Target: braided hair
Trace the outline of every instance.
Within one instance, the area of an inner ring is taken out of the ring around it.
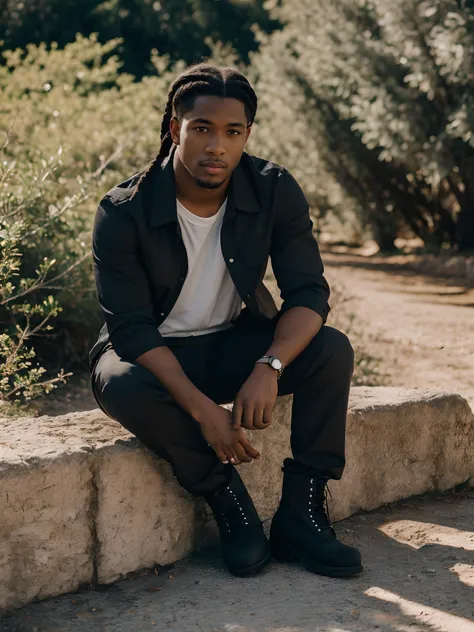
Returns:
[[[191,110],[194,106],[195,101],[198,96],[213,96],[233,98],[243,102],[249,126],[253,124],[257,109],[257,97],[252,87],[246,77],[235,69],[224,67],[216,67],[202,63],[190,67],[176,78],[169,89],[167,101],[161,127],[161,146],[158,154],[138,180],[135,192],[136,193],[145,180],[160,166],[171,150],[173,143],[170,131],[170,123],[173,117],[181,115]]]

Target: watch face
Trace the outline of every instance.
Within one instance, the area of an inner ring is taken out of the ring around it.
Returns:
[[[271,361],[271,366],[276,370],[281,370],[282,366],[282,362],[277,358],[273,358]]]

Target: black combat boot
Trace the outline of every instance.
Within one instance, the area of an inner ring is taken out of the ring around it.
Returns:
[[[231,478],[226,487],[219,490],[211,496],[205,498],[212,510],[219,529],[223,560],[231,573],[238,576],[242,576],[259,572],[268,564],[271,558],[270,546],[263,530],[262,524],[249,494],[236,469],[232,468]]]
[[[338,541],[325,510],[325,492],[327,481],[299,473],[285,471],[284,475],[282,499],[272,522],[270,536],[272,556],[279,561],[289,561],[298,560],[311,572],[333,577],[346,577],[362,572],[361,557],[359,551]]]

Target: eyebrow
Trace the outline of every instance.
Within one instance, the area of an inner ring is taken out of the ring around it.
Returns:
[[[194,124],[213,125],[214,123],[210,120],[202,118],[191,119],[191,123]],[[243,128],[245,129],[246,127],[243,123],[239,122],[232,122],[225,125],[228,127],[234,127]]]

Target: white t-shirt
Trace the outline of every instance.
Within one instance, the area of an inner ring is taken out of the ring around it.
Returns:
[[[230,322],[240,314],[242,303],[228,271],[222,254],[220,236],[227,200],[213,217],[206,218],[200,217],[189,211],[177,199],[177,213],[188,260],[188,272],[182,289],[177,301],[169,315],[159,327],[160,333],[164,336],[180,336],[201,335],[221,330],[230,326]]]

